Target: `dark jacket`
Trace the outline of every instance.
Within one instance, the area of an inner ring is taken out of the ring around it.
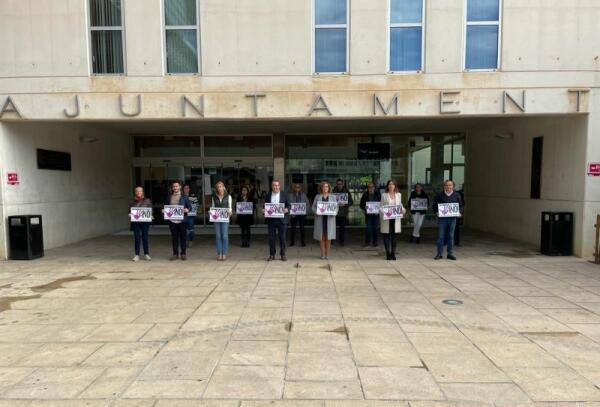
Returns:
[[[365,213],[366,216],[370,216],[377,217],[380,215],[376,214],[367,214],[366,211],[366,203],[369,202],[380,202],[381,200],[381,194],[379,190],[375,189],[372,195],[370,197],[368,191],[365,191],[362,196],[361,199],[359,206]]]
[[[408,203],[408,208],[410,209],[411,207],[411,201],[414,199],[426,199],[427,201],[427,205],[429,208],[430,203],[428,195],[423,191],[422,191],[420,195],[417,195],[416,191],[413,190],[410,195]],[[412,214],[419,213],[423,214],[427,213],[427,210],[409,210]],[[436,206],[436,210],[437,212],[437,208]]]
[[[271,223],[275,223],[282,222],[287,225],[289,218],[289,214],[286,213],[283,219],[281,218],[265,218],[265,222],[268,224]],[[280,193],[280,198],[279,203],[280,203],[284,204],[286,209],[290,210],[290,203],[288,198],[288,194],[282,191]],[[265,199],[265,203],[271,203],[271,199],[272,191],[268,192]]]
[[[444,191],[442,191],[435,195],[432,209],[437,215],[438,211],[438,203],[459,203],[459,207],[462,214],[463,208],[463,202],[461,196],[458,192],[454,191],[450,196],[446,195]]]
[[[241,226],[249,226],[254,224],[254,214],[256,211],[256,207],[257,203],[256,199],[255,199],[248,195],[245,200],[240,194],[240,198],[236,202],[253,202],[253,214],[241,214],[236,215],[236,223]]]
[[[348,217],[349,209],[349,207],[353,205],[353,201],[352,196],[349,191],[347,187],[344,186],[341,190],[336,187],[333,188],[332,193],[337,194],[342,193],[346,193],[348,197],[348,204],[343,206],[339,206],[338,213],[337,217]]]

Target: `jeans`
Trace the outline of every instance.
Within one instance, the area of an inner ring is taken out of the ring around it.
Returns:
[[[187,230],[188,238],[189,241],[193,241],[195,236],[195,231],[194,227],[195,223],[195,217],[193,216],[188,216],[185,221]]]
[[[286,225],[280,220],[273,220],[268,223],[268,235],[270,255],[273,256],[276,254],[276,233],[279,233],[280,255],[285,257],[286,245]]]
[[[414,225],[412,236],[418,238],[420,238],[420,230],[422,226],[423,222],[425,218],[425,214],[419,213],[412,214]]]
[[[291,216],[291,245],[295,244],[295,240],[296,228],[299,227],[301,244],[304,245],[305,243],[305,224],[306,216],[304,215]]]
[[[336,216],[336,224],[338,228],[338,232],[336,236],[337,239],[340,244],[343,245],[345,241],[345,228],[348,222],[348,218],[344,216]]]
[[[454,218],[438,218],[438,225],[439,233],[437,243],[437,255],[442,256],[443,252],[444,244],[447,243],[447,255],[453,255],[454,237],[454,232],[456,225],[456,220],[458,219]]]
[[[151,223],[139,222],[132,222],[132,226],[134,237],[134,245],[135,255],[140,255],[140,243],[144,244],[143,245],[144,254],[149,254],[149,246],[148,231]]]
[[[215,235],[217,252],[218,255],[227,255],[229,246],[229,240],[228,236],[229,224],[228,222],[214,222],[215,231]]]
[[[379,215],[367,214],[366,217],[366,223],[365,244],[367,245],[372,244],[377,246],[377,230],[379,222]]]
[[[186,255],[187,233],[186,223],[176,223],[170,222],[169,224],[172,240],[173,255],[179,255],[179,246],[181,249],[181,254]]]
[[[390,233],[383,233],[385,250],[386,250],[386,256],[394,256],[396,251],[396,242],[395,223],[396,219],[389,219],[389,229]]]

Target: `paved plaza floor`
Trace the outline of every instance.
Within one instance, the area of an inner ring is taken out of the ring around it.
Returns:
[[[287,262],[267,262],[266,236],[257,236],[250,249],[238,247],[239,236],[232,236],[230,259],[217,263],[211,237],[199,236],[186,261],[168,262],[169,248],[167,236],[152,236],[152,261],[131,262],[131,237],[109,236],[50,251],[41,260],[0,262],[0,406],[32,406],[198,407],[202,406],[283,407],[509,406],[529,405],[560,406],[595,405],[600,393],[600,267],[578,258],[539,256],[532,247],[483,234],[467,233],[462,246],[456,250],[458,261],[435,261],[432,237],[419,244],[400,243],[397,262],[384,261],[381,249],[362,248],[357,237],[345,247],[335,247],[328,263],[318,258],[318,244],[290,248]]]

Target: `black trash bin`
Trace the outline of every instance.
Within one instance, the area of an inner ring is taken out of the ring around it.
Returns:
[[[44,256],[42,219],[42,215],[20,215],[18,216],[8,216],[9,232],[10,260],[31,260]]]
[[[573,238],[574,222],[573,224],[574,214],[571,212],[542,212],[541,233],[541,253],[546,255],[555,256],[571,256],[573,253]]]

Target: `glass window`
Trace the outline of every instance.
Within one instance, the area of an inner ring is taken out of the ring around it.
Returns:
[[[421,24],[422,20],[423,6],[423,0],[391,0],[391,24],[402,23],[416,23]]]
[[[390,53],[389,57],[390,63],[389,70],[393,72],[408,71],[418,71],[422,69],[423,19],[423,0],[391,0],[390,21]]]
[[[497,69],[499,65],[498,57],[499,53],[500,28],[500,0],[467,0],[467,20],[466,35],[465,58],[465,69]]]
[[[348,0],[315,0],[315,33],[314,37],[315,61],[315,72],[320,73],[342,73],[347,71],[347,44],[348,38],[347,27]]]
[[[328,24],[346,24],[347,12],[347,0],[315,0],[315,11],[316,23],[317,25]]]
[[[420,27],[416,28],[408,27],[391,28],[390,41],[390,71],[416,71],[421,70],[422,54],[422,30]]]
[[[92,65],[92,72],[95,74],[120,74],[124,73],[124,58],[122,12],[122,5],[121,0],[89,0],[90,18]]]
[[[316,64],[316,72],[346,72],[346,29],[318,29],[316,32],[315,42]]]
[[[468,21],[499,21],[499,0],[469,0],[467,6],[467,17]]]
[[[166,50],[167,72],[171,74],[190,73],[198,73],[198,32],[197,19],[196,0],[165,0],[165,6]]]

